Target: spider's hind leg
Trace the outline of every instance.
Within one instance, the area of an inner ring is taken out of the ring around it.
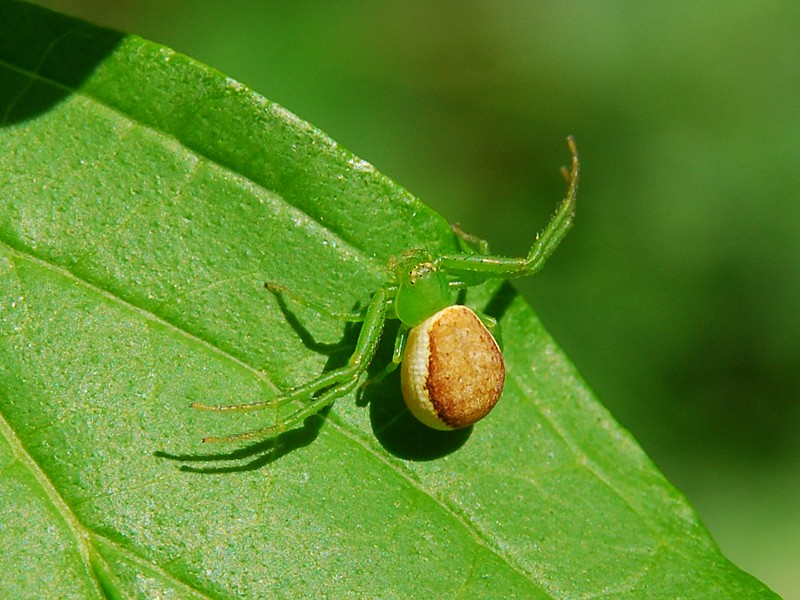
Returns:
[[[346,394],[355,387],[357,380],[353,379],[329,389],[313,399],[313,401],[282,418],[276,424],[263,428],[230,435],[216,436],[207,436],[202,439],[203,443],[220,443],[244,441],[257,438],[264,438],[278,435],[300,423],[306,418],[317,413],[341,396]]]

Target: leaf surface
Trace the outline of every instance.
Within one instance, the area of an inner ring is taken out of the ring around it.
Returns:
[[[501,319],[508,370],[507,391],[493,414],[470,431],[441,433],[417,425],[402,404],[396,376],[366,391],[363,403],[348,396],[292,432],[242,447],[202,445],[205,434],[237,432],[275,422],[275,411],[220,415],[191,411],[189,402],[224,404],[258,401],[345,362],[358,331],[299,306],[281,306],[262,286],[270,280],[341,311],[364,304],[384,276],[388,258],[414,246],[449,253],[457,248],[447,222],[375,169],[281,107],[204,65],[138,37],[115,34],[20,2],[2,2],[0,6],[0,535],[0,590],[4,597],[368,597],[774,597],[768,589],[724,559],[688,504],[604,410],[529,308],[507,284],[471,290],[468,302]],[[377,362],[391,354],[390,325]]]

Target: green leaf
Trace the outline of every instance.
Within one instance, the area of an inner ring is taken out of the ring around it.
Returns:
[[[242,447],[202,445],[202,435],[246,430],[276,419],[272,411],[223,415],[194,412],[188,403],[245,403],[307,380],[346,360],[356,332],[303,308],[281,306],[262,287],[266,279],[342,310],[363,304],[382,279],[388,257],[421,245],[438,254],[456,247],[447,222],[391,181],[289,112],[209,68],[143,39],[108,32],[21,2],[0,2],[0,538],[0,591],[3,597],[453,597],[775,597],[768,589],[724,559],[684,498],[663,478],[628,434],[602,408],[523,300],[507,284],[474,290],[467,301],[501,318],[508,366],[508,386],[496,411],[470,431],[439,433],[417,424],[402,405],[396,376],[367,391],[364,403],[348,397],[281,437]],[[391,353],[391,335],[386,336],[377,364]]]

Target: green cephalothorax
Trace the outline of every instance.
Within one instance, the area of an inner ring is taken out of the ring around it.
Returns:
[[[263,401],[248,404],[217,406],[192,403],[194,409],[213,411],[242,411],[276,407],[299,401],[299,406],[267,427],[232,435],[205,437],[204,442],[231,442],[275,435],[299,424],[306,418],[367,382],[363,381],[378,345],[385,320],[395,318],[401,321],[395,342],[392,360],[372,381],[380,380],[402,364],[401,377],[402,394],[411,413],[427,426],[437,429],[455,429],[469,426],[486,416],[499,399],[506,378],[501,350],[486,324],[495,322],[487,317],[479,318],[469,307],[454,304],[454,292],[477,285],[489,279],[505,279],[531,275],[539,271],[572,225],[579,177],[579,162],[574,141],[570,136],[568,144],[571,155],[571,169],[561,169],[567,181],[567,192],[547,226],[538,234],[526,257],[514,258],[489,255],[487,243],[454,226],[453,231],[461,240],[466,252],[436,256],[423,249],[410,249],[389,262],[384,283],[373,293],[366,309],[356,313],[340,313],[327,309],[324,302],[301,298],[275,283],[264,284],[269,290],[336,318],[363,322],[354,351],[346,365],[323,374],[305,384]]]
[[[453,293],[450,287],[448,277],[437,268],[430,253],[420,250],[414,250],[403,254],[400,259],[390,261],[389,268],[394,274],[397,285],[394,301],[394,308],[397,318],[405,325],[409,327],[417,326],[423,321],[440,310],[452,304]]]

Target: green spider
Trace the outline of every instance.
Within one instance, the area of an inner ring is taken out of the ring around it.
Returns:
[[[521,259],[487,255],[487,244],[454,226],[453,231],[478,252],[433,256],[425,249],[412,249],[389,261],[386,281],[373,295],[366,309],[358,313],[337,313],[315,303],[297,297],[277,284],[265,284],[272,292],[290,297],[300,304],[348,321],[363,322],[354,351],[347,364],[272,399],[248,404],[217,406],[193,403],[192,408],[209,411],[248,411],[280,406],[293,401],[305,402],[275,425],[238,434],[206,437],[203,442],[231,442],[276,435],[292,427],[358,387],[375,354],[386,319],[397,319],[401,322],[395,342],[392,360],[370,383],[380,380],[401,365],[401,386],[404,399],[410,411],[425,425],[440,430],[456,429],[469,426],[486,416],[499,399],[505,381],[505,367],[500,349],[490,331],[497,324],[490,317],[477,315],[468,307],[453,303],[456,292],[494,278],[513,278],[531,275],[539,271],[572,225],[579,177],[579,161],[573,137],[567,139],[572,167],[561,169],[568,185],[566,195],[548,224],[537,236],[527,256]]]

